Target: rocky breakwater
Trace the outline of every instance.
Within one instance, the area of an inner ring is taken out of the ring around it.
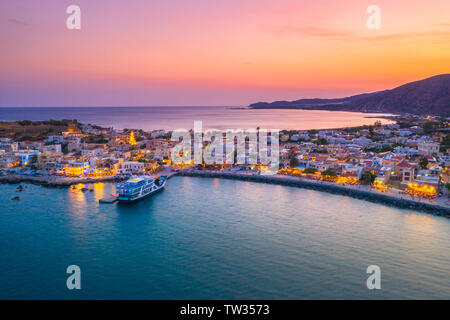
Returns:
[[[221,178],[273,184],[289,186],[309,189],[327,192],[351,197],[368,201],[394,206],[399,208],[416,210],[450,218],[450,208],[439,204],[426,203],[426,202],[407,199],[397,196],[368,190],[364,190],[353,186],[345,186],[321,181],[309,180],[295,177],[280,175],[261,175],[242,173],[220,172],[193,170],[184,170],[178,174],[182,176],[187,176],[213,178]]]
[[[50,187],[68,187],[72,185],[83,183],[84,184],[100,182],[114,182],[123,181],[123,179],[116,177],[85,178],[60,177],[56,176],[36,176],[14,175],[7,175],[3,176],[0,176],[0,183],[7,184],[29,183]]]

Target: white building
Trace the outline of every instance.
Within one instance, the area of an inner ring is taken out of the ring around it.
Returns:
[[[427,155],[431,156],[433,154],[438,154],[439,152],[439,143],[435,143],[429,142],[431,143],[423,142],[418,144],[418,150],[419,154],[423,155]]]
[[[120,166],[117,171],[121,174],[133,174],[141,172],[144,168],[145,167],[144,163],[136,161],[124,161]]]

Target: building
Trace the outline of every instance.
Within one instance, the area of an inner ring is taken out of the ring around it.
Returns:
[[[408,184],[414,181],[416,172],[416,166],[412,164],[405,160],[404,160],[394,166],[394,174],[401,179],[401,184]]]
[[[432,167],[431,167],[427,170],[423,170],[419,171],[415,180],[415,182],[421,185],[425,185],[434,187],[437,191],[438,190],[441,178],[440,176],[442,172],[442,168],[438,166],[434,166]]]
[[[15,155],[20,164],[21,165],[25,166],[28,165],[35,159],[37,163],[38,156],[40,152],[36,150],[22,150],[18,152]]]
[[[84,175],[88,170],[90,166],[88,162],[78,161],[70,161],[68,167],[67,165],[64,169],[64,175],[76,177]]]
[[[62,151],[62,149],[61,144],[52,144],[50,145],[46,145],[41,148],[42,152],[47,153],[61,153]]]
[[[120,174],[134,174],[142,172],[145,166],[146,165],[142,162],[134,161],[123,161],[120,165],[119,163],[119,167],[117,171]]]
[[[418,144],[418,150],[419,154],[426,156],[430,156],[434,154],[438,154],[439,152],[439,143],[427,142],[423,142]]]
[[[47,142],[52,143],[60,143],[64,142],[64,137],[62,136],[50,136],[47,138]]]

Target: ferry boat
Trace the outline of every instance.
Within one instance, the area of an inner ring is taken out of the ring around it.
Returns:
[[[155,178],[148,176],[140,176],[138,177],[133,177],[125,182],[117,186],[116,190],[118,195],[117,200],[121,203],[127,203],[136,201],[145,198],[162,190],[166,184],[167,178],[166,176],[162,176],[155,179]]]

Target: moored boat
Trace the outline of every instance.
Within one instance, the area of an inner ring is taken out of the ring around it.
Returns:
[[[127,203],[136,201],[145,198],[162,190],[166,184],[167,178],[166,176],[155,178],[148,176],[140,176],[138,177],[133,177],[125,182],[118,185],[116,190],[118,195],[117,200],[121,203]]]

